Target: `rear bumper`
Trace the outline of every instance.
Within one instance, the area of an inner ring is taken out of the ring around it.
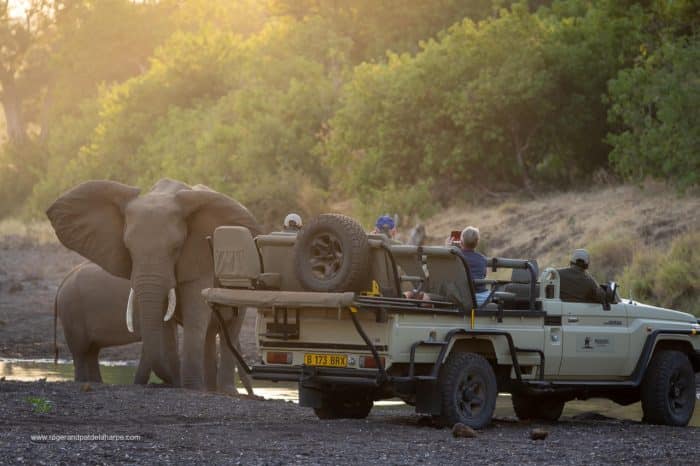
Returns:
[[[287,381],[298,382],[304,386],[315,385],[332,385],[337,384],[370,387],[379,387],[378,370],[315,367],[307,366],[281,366],[257,365],[252,368],[252,376],[254,379],[275,381]]]

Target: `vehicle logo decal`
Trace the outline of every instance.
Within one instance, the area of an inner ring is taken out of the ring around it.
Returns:
[[[577,336],[577,341],[576,352],[614,352],[614,342],[611,338],[604,336],[587,335],[585,336]]]

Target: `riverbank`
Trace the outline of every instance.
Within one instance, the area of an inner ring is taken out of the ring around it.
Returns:
[[[366,420],[319,421],[310,409],[279,400],[257,400],[246,397],[203,393],[179,389],[92,384],[0,381],[0,464],[151,464],[188,463],[264,465],[281,464],[460,464],[465,462],[497,464],[579,464],[583,463],[690,464],[697,462],[696,448],[700,429],[651,426],[628,420],[616,420],[588,414],[564,418],[555,424],[521,423],[499,408],[494,422],[474,438],[454,438],[449,429],[435,429],[404,405],[375,407]],[[548,431],[546,440],[530,440],[530,433],[535,427]]]

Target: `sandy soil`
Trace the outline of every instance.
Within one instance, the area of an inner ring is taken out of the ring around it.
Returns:
[[[118,463],[133,464],[199,463],[216,464],[461,464],[465,462],[497,464],[537,463],[564,464],[638,463],[687,464],[697,463],[698,429],[649,426],[630,421],[602,419],[585,420],[569,418],[554,424],[528,424],[501,417],[474,438],[454,438],[450,430],[432,428],[406,406],[375,408],[366,420],[323,421],[316,419],[311,410],[280,401],[264,401],[184,390],[144,387],[95,385],[84,391],[76,383],[0,382],[0,464],[111,464]],[[130,440],[67,440],[68,435],[92,435],[139,436]],[[530,440],[532,428],[543,428],[549,433],[545,441]],[[31,435],[59,436],[41,440]]]

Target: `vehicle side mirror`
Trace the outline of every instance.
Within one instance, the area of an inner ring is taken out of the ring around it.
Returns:
[[[617,296],[618,284],[613,281],[608,284],[607,289],[608,296],[607,298],[608,302],[612,303],[616,303],[617,301]]]

